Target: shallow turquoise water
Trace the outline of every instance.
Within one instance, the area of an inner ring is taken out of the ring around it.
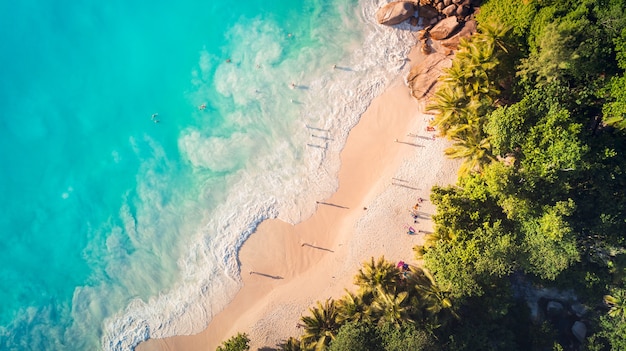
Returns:
[[[358,0],[276,1],[244,0],[235,3],[224,0],[202,1],[66,1],[24,0],[0,3],[0,164],[0,209],[0,348],[4,350],[46,350],[127,349],[144,338],[199,331],[239,286],[236,250],[261,219],[277,216],[293,222],[313,211],[313,200],[333,191],[338,152],[348,131],[374,95],[384,87],[388,71],[400,70],[397,53],[385,49],[389,33],[365,30],[367,19]],[[308,125],[328,130],[327,139],[313,137]]]

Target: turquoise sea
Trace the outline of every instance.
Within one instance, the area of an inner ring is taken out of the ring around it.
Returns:
[[[370,101],[388,85],[390,78],[406,70],[404,58],[414,41],[409,30],[384,28],[375,24],[373,13],[384,0],[239,0],[181,1],[143,0],[24,0],[0,2],[0,207],[0,350],[129,350],[145,338],[200,332],[241,286],[236,251],[262,219],[277,217],[296,223],[314,212],[315,200],[325,198],[335,189],[340,153],[348,133]]]

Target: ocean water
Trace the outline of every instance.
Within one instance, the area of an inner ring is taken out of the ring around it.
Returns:
[[[241,0],[181,1],[141,0],[24,0],[0,2],[0,209],[0,350],[128,350],[147,338],[200,332],[241,286],[237,250],[263,219],[276,217],[294,223],[311,216],[318,201],[336,190],[339,155],[349,131],[371,100],[389,84],[391,77],[407,71],[405,58],[414,40],[408,27],[391,29],[376,25],[372,15],[385,0]]]

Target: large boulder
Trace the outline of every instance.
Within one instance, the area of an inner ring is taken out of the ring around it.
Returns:
[[[570,309],[580,318],[581,317],[587,313],[587,308],[583,305],[581,303],[577,302],[577,303],[571,305]]]
[[[469,37],[475,33],[477,29],[477,24],[475,20],[469,20],[463,24],[463,27],[453,35],[440,43],[445,47],[453,50],[457,50],[461,39],[464,38]]]
[[[468,15],[470,12],[470,8],[466,6],[458,6],[456,10],[456,16],[464,17]]]
[[[431,5],[424,5],[419,7],[418,12],[418,16],[425,19],[425,20],[429,20],[433,18],[436,18],[439,14],[439,13],[436,8],[435,8]]]
[[[451,60],[444,54],[437,51],[419,59],[415,65],[411,69],[407,77],[407,82],[411,91],[411,95],[416,98],[419,99],[429,96],[433,93],[442,69],[446,68],[451,66]],[[424,47],[426,43],[422,43],[422,53],[425,54],[424,49],[431,53],[432,49],[431,47],[426,48]]]
[[[382,7],[377,11],[376,16],[378,23],[385,25],[395,25],[400,23],[412,17],[415,11],[415,6],[413,2],[409,1],[395,1],[397,2],[392,2]]]
[[[451,16],[453,17],[448,17],[438,22],[430,31],[430,37],[435,40],[442,40],[448,38],[453,32],[459,28],[460,24],[455,16]]]
[[[584,340],[586,336],[587,329],[586,325],[582,322],[580,321],[576,321],[573,325],[571,329],[572,333],[580,343],[584,342]]]
[[[453,15],[455,14],[457,9],[457,5],[453,4],[446,6],[442,11],[443,14],[448,17]]]

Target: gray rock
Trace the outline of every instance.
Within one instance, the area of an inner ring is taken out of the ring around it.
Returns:
[[[572,313],[573,312],[579,317],[581,317],[587,313],[587,308],[583,305],[580,303],[576,303],[571,306]]]
[[[376,16],[378,23],[385,25],[395,25],[400,23],[412,17],[415,11],[415,7],[413,2],[407,1],[395,1],[397,2],[392,2],[384,6],[377,11]]]
[[[427,20],[437,17],[439,13],[437,9],[430,5],[424,5],[419,7],[418,12],[418,16],[423,18]]]
[[[442,12],[445,15],[449,17],[450,16],[454,15],[456,12],[457,7],[455,4],[451,4],[443,9]]]
[[[546,311],[549,316],[556,316],[560,315],[563,311],[564,307],[563,306],[560,302],[555,301],[551,301],[547,303]]]
[[[435,25],[439,22],[439,18],[433,18],[431,19],[429,24],[431,25]]]
[[[572,333],[577,339],[578,341],[582,343],[582,341],[583,343],[586,336],[587,328],[585,324],[584,323],[580,321],[576,321],[573,325],[571,329]]]
[[[437,23],[430,31],[430,35],[432,39],[437,40],[442,40],[448,38],[460,25],[456,17],[452,16],[442,20]]]

